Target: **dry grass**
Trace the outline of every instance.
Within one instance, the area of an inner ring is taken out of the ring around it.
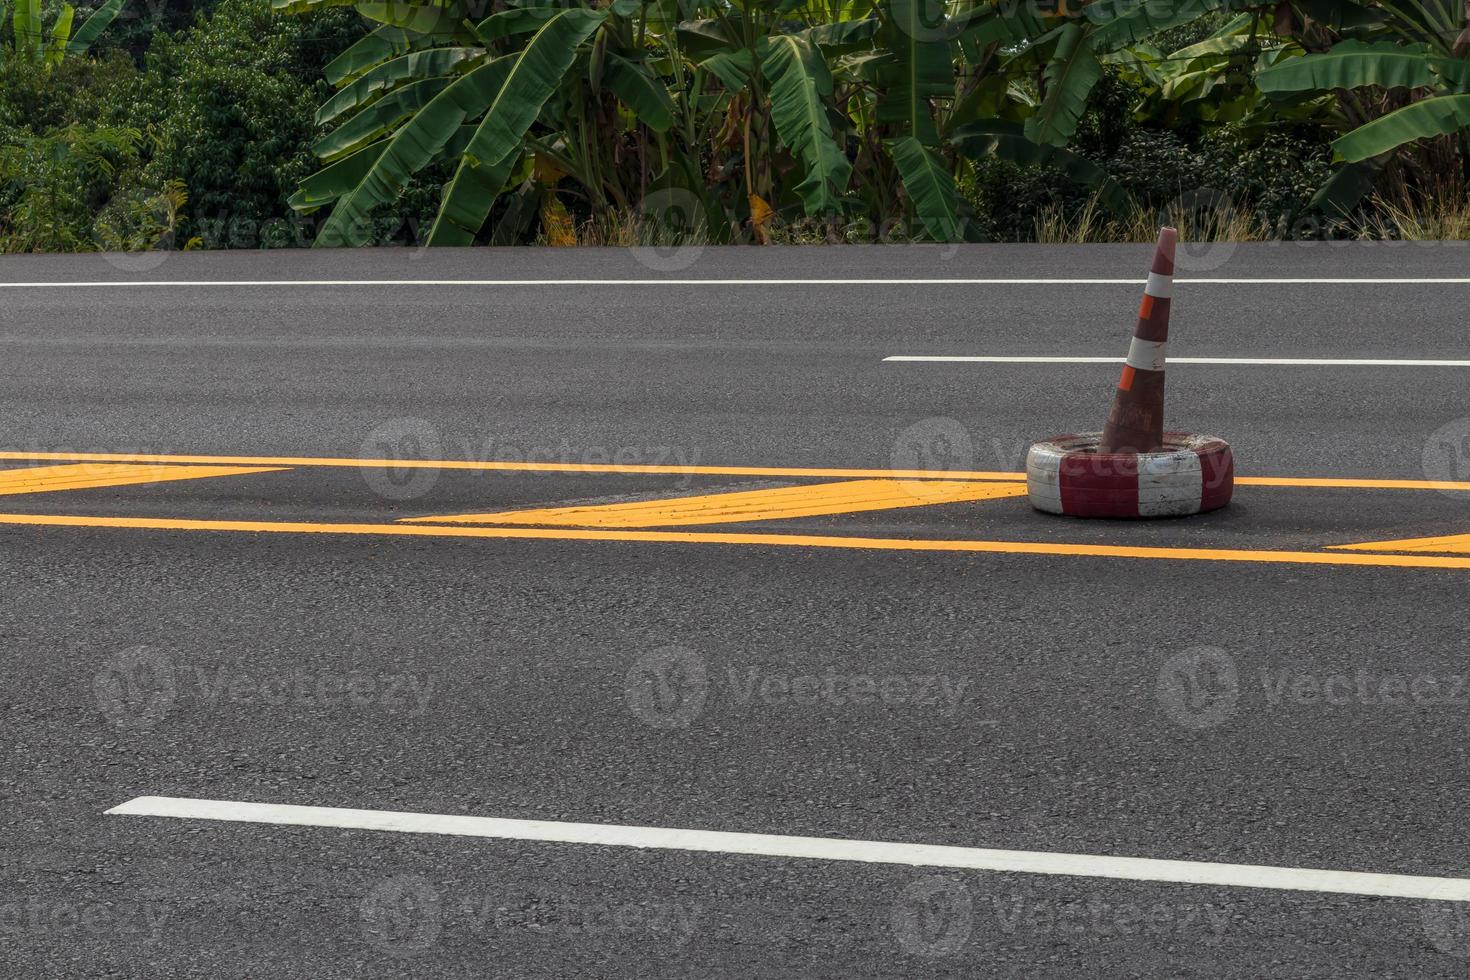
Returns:
[[[1160,225],[1170,225],[1179,229],[1182,238],[1194,242],[1241,241],[1270,241],[1280,237],[1276,230],[1256,215],[1237,210],[1224,202],[1186,206],[1178,203],[1161,211],[1138,207],[1126,215],[1113,215],[1101,206],[1097,197],[1093,197],[1078,211],[1070,215],[1059,206],[1043,210],[1036,218],[1034,242],[1054,244],[1144,243],[1156,241]]]
[[[1371,200],[1372,210],[1357,226],[1357,237],[1364,239],[1388,239],[1412,241],[1470,240],[1470,198],[1462,194],[1451,195],[1432,195],[1413,201],[1402,198],[1388,199],[1376,196]]]
[[[1077,210],[1054,206],[1042,210],[1034,221],[1032,242],[1049,244],[1147,243],[1156,240],[1159,226],[1167,224],[1178,228],[1183,239],[1194,242],[1252,242],[1281,240],[1291,228],[1272,225],[1257,214],[1236,209],[1227,202],[1198,202],[1191,206],[1176,203],[1160,211],[1140,206],[1125,215],[1110,213],[1095,196]],[[1470,240],[1470,193],[1447,188],[1443,193],[1371,198],[1365,214],[1350,225],[1338,227],[1331,237],[1403,240]],[[704,229],[680,230],[634,212],[595,218],[576,227],[577,245],[673,247],[710,244]],[[866,238],[866,226],[787,225],[777,222],[769,228],[773,244],[796,245],[833,244]],[[542,234],[536,244],[547,244]]]
[[[584,222],[576,228],[577,244],[586,246],[649,247],[672,247],[709,244],[709,237],[702,228],[685,229],[670,227],[669,223],[650,219],[635,210],[612,215],[595,217]]]

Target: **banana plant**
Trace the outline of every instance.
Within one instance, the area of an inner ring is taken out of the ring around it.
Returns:
[[[968,158],[999,157],[1024,165],[1053,166],[1096,187],[1105,201],[1124,207],[1128,199],[1100,168],[1068,149],[1108,57],[1195,16],[1237,5],[1237,0],[1192,0],[1189,15],[1159,15],[1157,0],[1108,0],[1073,10],[974,0],[602,0],[594,7],[552,5],[548,0],[495,0],[495,9],[472,9],[468,0],[272,0],[282,14],[349,4],[376,26],[325,69],[337,92],[317,112],[326,133],[314,147],[325,167],[302,183],[291,204],[303,212],[332,209],[317,237],[318,245],[357,245],[372,240],[372,214],[392,202],[415,176],[442,173],[447,181],[428,243],[443,246],[512,239],[539,216],[547,239],[568,240],[571,208],[587,222],[658,211],[676,201],[716,240],[745,230],[760,242],[774,220],[912,216],[931,238],[957,241],[969,232],[956,178]]]
[[[313,147],[326,167],[304,181],[290,203],[304,214],[329,205],[333,209],[315,239],[318,246],[356,246],[370,241],[372,212],[396,199],[411,179],[433,163],[454,166],[428,240],[431,245],[469,244],[484,224],[496,200],[524,154],[529,133],[547,101],[561,84],[579,49],[607,18],[605,12],[588,8],[512,8],[470,23],[459,0],[447,4],[357,3],[358,11],[381,25],[325,67],[327,76],[339,91],[318,109],[317,123],[336,126]],[[276,0],[276,9],[289,13],[335,4],[336,0]]]
[[[18,0],[9,18],[10,30],[9,56],[50,69],[60,64],[66,56],[82,56],[120,12],[126,0],[108,0],[96,9],[79,25],[75,25],[75,9],[64,2],[48,30],[44,28],[39,0]],[[0,52],[0,62],[6,55]]]
[[[1345,213],[1373,188],[1375,178],[1395,155],[1424,140],[1444,136],[1459,137],[1461,164],[1465,164],[1470,118],[1470,10],[1463,0],[1415,0],[1324,4],[1299,0],[1292,15],[1299,37],[1290,55],[1255,73],[1259,90],[1284,104],[1329,101],[1335,103],[1337,123],[1346,130],[1332,145],[1343,166],[1319,194],[1316,202],[1331,212]]]

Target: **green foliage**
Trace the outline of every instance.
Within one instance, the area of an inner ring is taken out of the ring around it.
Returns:
[[[323,87],[307,74],[321,69],[303,57],[299,39],[310,31],[305,21],[294,23],[288,31],[277,30],[264,6],[251,0],[223,0],[186,33],[155,37],[146,57],[146,79],[137,92],[133,110],[135,119],[147,120],[154,144],[146,172],[157,182],[180,180],[189,191],[190,207],[184,234],[203,237],[206,246],[254,246],[259,228],[282,213],[281,202],[309,170],[312,113]]]
[[[99,127],[77,123],[40,135],[13,135],[0,149],[0,210],[5,217],[0,224],[0,251],[85,251],[98,247],[91,235],[93,213],[112,196],[118,174],[136,164],[141,140],[139,132],[122,127]]]
[[[191,8],[115,0],[73,11],[63,0],[14,0],[0,23],[0,233],[7,248],[324,245],[569,241],[588,229],[633,240],[852,240],[896,224],[933,240],[1029,239],[1045,217],[1078,229],[1070,214],[1123,226],[1147,210],[1184,207],[1200,196],[1282,228],[1311,213],[1348,216],[1364,197],[1391,187],[1400,201],[1446,178],[1470,187],[1470,37],[1463,0],[1297,0],[1273,5],[1237,0],[1100,0],[1078,5],[925,0],[656,0],[495,0],[272,0],[208,0]],[[198,11],[181,31],[181,9]]]
[[[149,145],[145,134],[135,126],[120,95],[137,89],[140,72],[125,56],[115,53],[100,59],[60,54],[53,43],[51,59],[11,58],[0,64],[0,251],[83,251],[121,246],[125,241],[155,246],[169,237],[183,194],[182,189],[147,183],[141,168]],[[55,30],[52,38],[68,36],[66,30]]]
[[[85,22],[78,19],[76,10],[68,3],[61,2],[53,12],[43,11],[41,0],[16,0],[8,18],[6,6],[0,5],[0,33],[5,49],[3,60],[27,62],[48,69],[55,68],[67,58],[84,56],[97,38],[117,17],[124,7],[124,0],[107,0],[86,15]]]

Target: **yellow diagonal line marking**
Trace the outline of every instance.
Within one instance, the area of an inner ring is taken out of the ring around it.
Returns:
[[[28,494],[228,476],[277,471],[279,467],[152,465],[121,465],[84,463],[78,464],[0,470],[0,495]]]
[[[1026,484],[965,481],[920,481],[872,479],[608,504],[411,518],[407,522],[626,528],[684,526],[774,520],[1023,496],[1027,493]]]
[[[290,533],[527,540],[726,544],[762,547],[807,547],[836,549],[1158,559],[1341,566],[1470,570],[1470,557],[1158,547],[1007,541],[878,538],[770,533],[703,532],[516,527],[245,521],[55,515],[0,514],[0,525],[13,525],[221,532]]]
[[[1346,550],[1418,552],[1426,552],[1452,554],[1470,554],[1470,534],[1393,540],[1330,546],[1335,549]]]
[[[327,467],[430,469],[453,471],[488,471],[562,473],[606,473],[636,475],[707,475],[843,479],[879,478],[888,479],[1024,481],[1025,472],[1002,471],[884,470],[873,469],[689,465],[683,464],[659,465],[499,461],[240,456],[38,452],[0,451],[0,460],[92,461],[97,462],[251,465],[280,468]],[[1236,476],[1235,481],[1238,486],[1356,489],[1438,490],[1470,492],[1470,481]]]

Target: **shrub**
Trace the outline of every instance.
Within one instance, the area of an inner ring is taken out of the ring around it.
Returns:
[[[320,67],[361,33],[355,13],[336,9],[314,18],[276,18],[263,0],[220,0],[209,15],[200,17],[193,28],[177,35],[157,34],[146,57],[146,75],[131,108],[135,125],[149,133],[152,150],[145,171],[148,181],[159,185],[178,180],[187,190],[189,204],[181,233],[187,238],[199,237],[206,247],[254,247],[260,245],[303,244],[310,234],[292,232],[286,200],[300,178],[317,169],[309,147],[315,136],[314,111],[327,90]]]

